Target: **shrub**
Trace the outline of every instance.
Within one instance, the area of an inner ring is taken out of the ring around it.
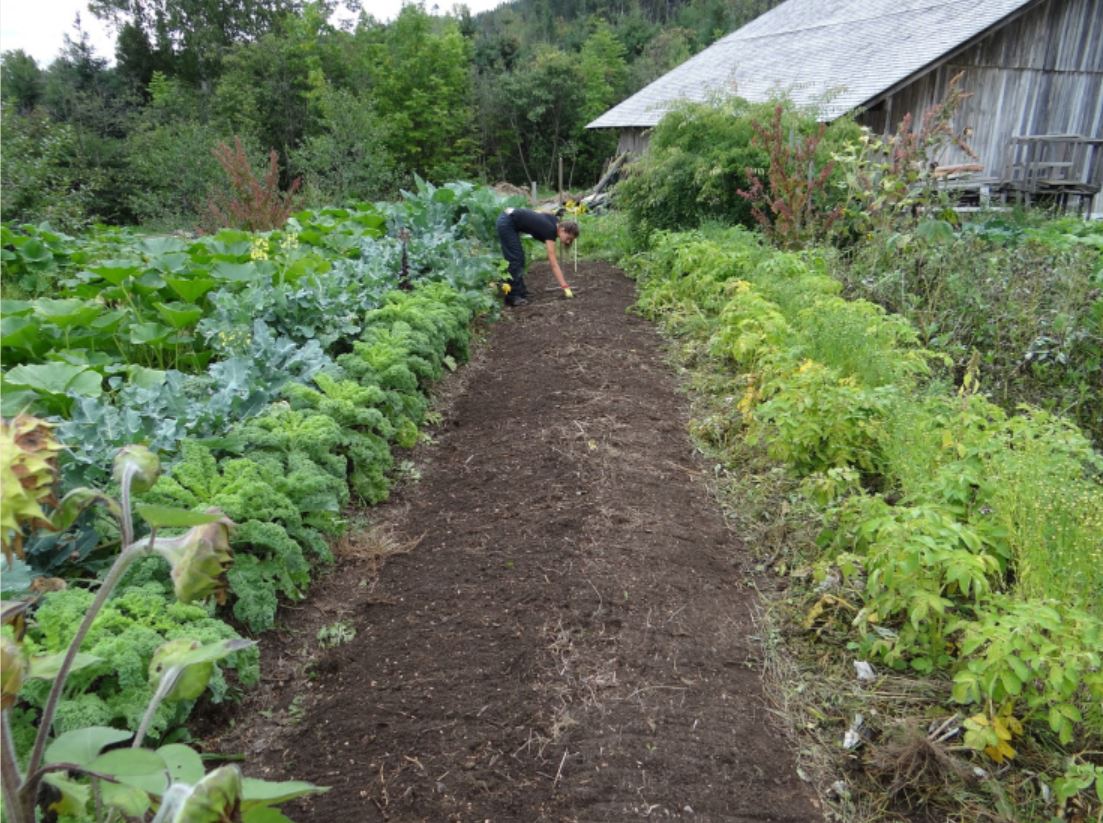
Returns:
[[[766,175],[771,155],[756,136],[756,125],[777,116],[785,134],[813,135],[820,131],[813,114],[796,110],[790,103],[752,104],[735,97],[709,104],[685,104],[667,113],[653,131],[647,152],[627,170],[626,177],[614,191],[617,206],[627,212],[634,238],[643,243],[655,229],[680,230],[695,228],[710,221],[754,227],[756,223],[750,202],[738,192],[751,188],[750,175]],[[812,152],[819,170],[827,167],[835,150],[858,135],[852,122],[843,119],[829,126]],[[774,198],[778,194],[765,191],[764,196]]]
[[[872,475],[881,474],[884,462],[879,442],[884,438],[884,418],[897,390],[893,386],[865,387],[853,377],[843,377],[837,370],[806,359],[796,370],[773,375],[762,386],[763,395],[769,398],[754,411],[751,438],[764,438],[769,456],[788,464],[801,476],[835,467],[855,466]]]
[[[961,624],[961,653],[965,660],[954,676],[953,699],[960,704],[1008,706],[1021,722],[1043,721],[1065,746],[1072,742],[1076,725],[1085,722],[1088,732],[1103,736],[1103,660],[1099,651],[1103,646],[1103,621],[1067,605],[1033,599],[1020,600],[1002,596],[991,600],[976,620]],[[991,722],[978,722],[973,741],[967,734],[965,743],[1005,757],[1015,753],[1002,748]],[[1077,703],[1088,708],[1086,714],[1077,707]]]
[[[996,217],[968,225],[960,231],[922,232],[922,230],[877,232],[838,261],[835,270],[849,296],[868,299],[911,320],[922,345],[950,357],[954,376],[962,374],[976,351],[982,381],[993,400],[1009,411],[1022,402],[1071,415],[1099,443],[1103,442],[1103,398],[1098,378],[1103,362],[1103,264],[1097,246],[1103,242],[1103,228],[1083,221],[1046,223],[1034,230],[1019,222]]]
[[[219,183],[223,172],[213,154],[213,140],[208,126],[192,121],[163,124],[150,124],[129,134],[127,158],[131,183],[128,193],[128,206],[138,221],[147,225],[162,226],[176,231],[196,224],[210,190]]]
[[[747,185],[746,168],[764,168],[767,158],[764,151],[752,145],[753,132],[750,115],[756,108],[738,97],[716,104],[686,104],[667,113],[653,131],[648,149],[642,158],[627,169],[627,177],[614,189],[617,206],[628,214],[632,233],[638,239],[645,239],[652,231],[695,228],[705,221],[717,220],[732,224],[753,225],[750,207],[737,191]]]
[[[304,195],[308,202],[329,206],[379,198],[393,191],[396,186],[395,160],[385,146],[390,138],[390,131],[384,120],[379,117],[369,99],[344,90],[332,90],[327,87],[319,94],[318,103],[321,110],[321,131],[307,137],[301,146],[290,153],[290,165],[293,173],[304,180]]]
[[[48,222],[56,229],[71,230],[85,226],[92,218],[94,181],[89,175],[94,171],[84,167],[79,150],[77,133],[70,125],[55,122],[43,111],[37,110],[25,115],[5,106],[0,142],[3,156],[0,174],[0,206],[5,220],[21,222]]]

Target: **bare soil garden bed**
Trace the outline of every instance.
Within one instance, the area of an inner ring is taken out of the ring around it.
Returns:
[[[443,383],[434,440],[409,454],[410,479],[387,504],[367,512],[340,547],[336,571],[316,584],[309,600],[283,611],[280,630],[263,639],[264,682],[203,742],[209,750],[243,753],[256,776],[307,779],[332,789],[289,811],[296,821],[623,820],[647,817],[737,821],[814,821],[822,818],[813,791],[796,774],[792,751],[764,700],[748,550],[728,527],[709,489],[710,468],[698,458],[686,433],[687,405],[652,326],[626,311],[634,296],[631,281],[604,263],[584,263],[568,275],[577,299],[560,300],[545,264],[534,265],[529,277],[534,300],[491,326],[475,360]]]

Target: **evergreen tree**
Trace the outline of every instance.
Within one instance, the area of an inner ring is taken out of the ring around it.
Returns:
[[[120,30],[129,27],[133,33],[127,36],[125,47],[138,46],[134,54],[126,53],[128,65],[140,55],[140,42],[159,57],[155,67],[207,89],[218,76],[223,58],[235,44],[254,41],[270,31],[283,17],[301,12],[303,5],[299,0],[90,0],[89,7],[97,17],[111,22]],[[139,32],[145,37],[137,38]]]
[[[22,50],[6,51],[0,59],[0,98],[18,114],[28,114],[41,102],[44,92],[44,76],[35,59]]]

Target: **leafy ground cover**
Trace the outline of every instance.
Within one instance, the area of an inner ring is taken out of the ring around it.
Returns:
[[[816,640],[814,654],[836,659],[844,672],[855,659],[874,664],[876,683],[922,683],[923,698],[902,700],[904,711],[859,695],[848,751],[864,744],[856,759],[868,773],[891,774],[894,800],[967,816],[979,806],[942,806],[948,795],[919,784],[924,769],[962,792],[986,794],[1011,819],[1044,819],[1053,814],[1077,814],[1103,800],[1103,772],[1095,755],[1103,738],[1103,665],[1099,651],[1103,628],[1103,543],[1103,461],[1076,425],[1035,407],[1010,415],[984,396],[974,363],[955,386],[930,377],[948,358],[923,342],[913,323],[864,300],[845,300],[832,268],[833,252],[779,253],[744,230],[721,230],[661,235],[635,263],[640,285],[639,311],[664,323],[711,400],[696,430],[733,472],[741,472],[756,444],[763,457],[787,468],[788,501],[817,526],[805,552],[778,567],[795,585],[789,601],[793,621]],[[837,784],[835,793],[849,795],[854,779]]]

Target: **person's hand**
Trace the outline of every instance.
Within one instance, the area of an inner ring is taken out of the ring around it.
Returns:
[[[572,290],[569,286],[565,285],[563,288],[563,296],[568,299],[570,299],[574,297]]]

